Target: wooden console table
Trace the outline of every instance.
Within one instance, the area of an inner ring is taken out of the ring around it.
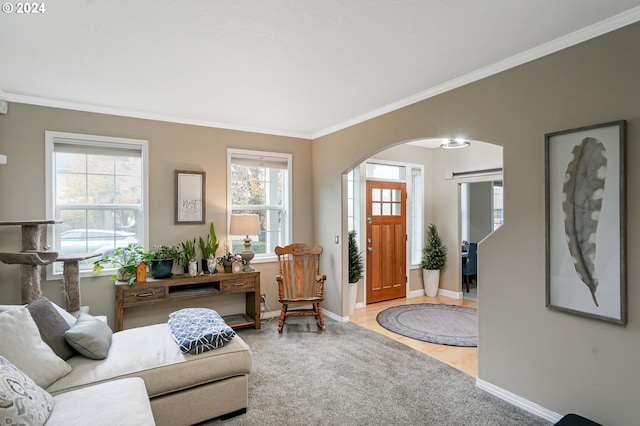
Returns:
[[[175,275],[169,278],[161,279],[147,278],[146,282],[129,285],[123,281],[116,281],[115,310],[115,331],[123,330],[123,317],[125,308],[145,305],[236,294],[245,294],[246,312],[223,317],[232,328],[252,326],[260,330],[260,274],[258,270],[254,272],[226,273],[207,274],[191,277],[186,274]]]

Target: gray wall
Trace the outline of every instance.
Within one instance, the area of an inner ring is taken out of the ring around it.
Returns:
[[[480,245],[480,271],[484,281],[479,290],[479,379],[520,396],[557,413],[578,412],[601,423],[613,425],[635,425],[640,417],[640,373],[635,354],[640,352],[640,295],[636,283],[640,276],[640,263],[631,261],[627,264],[629,322],[622,326],[550,310],[545,307],[544,133],[623,119],[628,121],[627,172],[628,194],[627,214],[630,219],[640,216],[640,199],[636,196],[640,182],[640,168],[632,166],[640,157],[640,42],[640,24],[635,24],[557,53],[315,140],[312,147],[314,194],[316,209],[315,240],[325,246],[325,255],[334,266],[328,273],[328,282],[346,281],[341,265],[347,249],[333,244],[332,235],[346,232],[343,213],[334,208],[345,197],[341,191],[341,173],[352,165],[393,144],[422,137],[446,137],[459,135],[503,146],[505,224]],[[457,184],[442,179],[452,153],[439,151],[433,157],[434,195],[433,218],[449,247],[457,244],[457,221],[452,219],[458,200]],[[442,277],[444,287],[456,288],[458,262],[449,258],[450,262]],[[627,222],[627,240],[632,242],[640,238],[640,226],[634,219]],[[629,243],[627,255],[630,260],[639,257],[637,246]]]
[[[469,199],[470,225],[469,229],[470,237],[469,242],[479,242],[492,232],[493,228],[492,219],[492,182],[475,182],[469,184]]]

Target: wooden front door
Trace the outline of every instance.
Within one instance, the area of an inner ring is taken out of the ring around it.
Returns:
[[[406,246],[407,242],[406,229],[406,184],[398,182],[367,181],[366,234],[366,277],[367,287],[366,298],[367,304],[406,296]]]

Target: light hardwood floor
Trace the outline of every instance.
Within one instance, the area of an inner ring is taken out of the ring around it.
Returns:
[[[377,314],[388,307],[407,304],[422,303],[439,303],[463,306],[477,308],[477,304],[474,300],[460,299],[454,299],[442,296],[432,297],[423,296],[409,299],[405,298],[371,304],[363,308],[355,309],[354,314],[349,317],[351,322],[391,338],[399,342],[425,353],[462,371],[474,377],[477,377],[477,348],[451,346],[434,344],[413,339],[396,334],[385,329],[378,324],[376,320]]]

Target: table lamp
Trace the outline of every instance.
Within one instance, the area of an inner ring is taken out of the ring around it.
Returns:
[[[242,271],[250,272],[256,270],[250,265],[250,261],[254,258],[254,253],[251,249],[251,240],[250,235],[258,235],[260,232],[259,216],[256,214],[232,214],[230,221],[230,235],[245,235],[244,242],[244,250],[239,254],[242,258],[245,265]]]

